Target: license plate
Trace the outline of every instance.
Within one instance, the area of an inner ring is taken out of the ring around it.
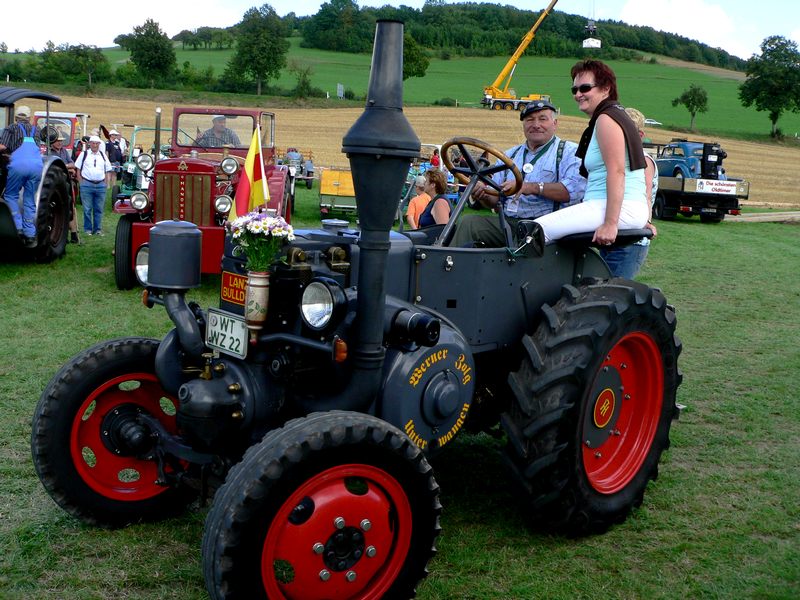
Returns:
[[[206,334],[206,346],[242,359],[246,357],[248,334],[245,320],[236,315],[209,307],[207,315]]]
[[[702,208],[701,211],[702,213],[707,214],[715,214],[719,211],[717,209],[713,208]]]

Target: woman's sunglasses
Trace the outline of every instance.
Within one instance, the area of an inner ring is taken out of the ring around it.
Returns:
[[[595,84],[582,84],[579,86],[572,86],[571,89],[572,96],[579,92],[581,93],[585,93],[589,92],[593,88],[598,86]]]

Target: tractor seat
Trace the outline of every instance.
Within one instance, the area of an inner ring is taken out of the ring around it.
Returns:
[[[652,238],[652,231],[646,227],[641,229],[633,229],[619,230],[615,242],[609,246],[601,246],[592,242],[594,231],[578,233],[569,235],[554,241],[554,243],[571,248],[576,248],[590,246],[607,249],[623,247],[634,243],[643,238]]]
[[[402,234],[409,238],[415,246],[421,245],[425,246],[432,245],[440,235],[445,227],[444,224],[439,224],[417,229],[402,230]]]

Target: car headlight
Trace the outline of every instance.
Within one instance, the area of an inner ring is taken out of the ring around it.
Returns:
[[[134,272],[137,280],[142,287],[146,287],[148,282],[148,271],[149,249],[148,244],[143,244],[136,253]]]
[[[296,175],[296,171],[298,169],[294,166],[289,166],[289,174],[294,177]]]
[[[304,322],[309,328],[316,330],[322,330],[330,325],[334,317],[338,317],[346,307],[346,297],[343,289],[335,280],[324,278],[317,278],[305,287],[301,301],[301,315]]]
[[[153,156],[149,154],[144,153],[139,155],[136,159],[136,163],[139,168],[140,169],[145,172],[148,172],[153,169],[155,162]]]
[[[235,173],[239,168],[239,164],[237,160],[231,157],[227,157],[222,160],[220,166],[221,170],[227,175],[231,175]]]
[[[220,195],[215,200],[215,207],[216,211],[222,214],[227,214],[231,210],[232,204],[232,198],[227,195]]]

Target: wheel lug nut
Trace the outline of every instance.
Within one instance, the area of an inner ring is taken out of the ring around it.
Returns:
[[[356,577],[356,573],[353,571],[348,571],[345,576],[345,578],[348,582],[352,582],[355,581]]]
[[[361,541],[363,536],[362,536],[360,532],[356,531],[355,530],[352,534],[351,538],[353,542],[359,542]]]
[[[600,453],[599,451],[594,454],[595,458],[601,458],[602,456],[601,451]]]
[[[355,559],[359,559],[362,555],[362,551],[357,549],[353,551],[353,556]]]
[[[338,517],[334,519],[334,526],[338,529],[342,529],[346,526],[345,519],[342,517]]]
[[[341,560],[343,561],[339,561],[337,565],[337,569],[340,570],[340,571],[345,569],[347,565],[345,561]]]
[[[376,548],[374,546],[371,546],[367,547],[366,552],[367,557],[372,558],[376,556],[377,552]]]
[[[368,519],[364,518],[360,523],[360,526],[363,531],[369,531],[371,528],[371,523]]]
[[[324,569],[319,572],[319,574],[320,580],[324,581],[328,581],[329,580],[331,575],[329,571],[325,569]]]
[[[315,554],[322,554],[324,550],[324,546],[322,543],[318,542],[313,545],[313,550]]]

